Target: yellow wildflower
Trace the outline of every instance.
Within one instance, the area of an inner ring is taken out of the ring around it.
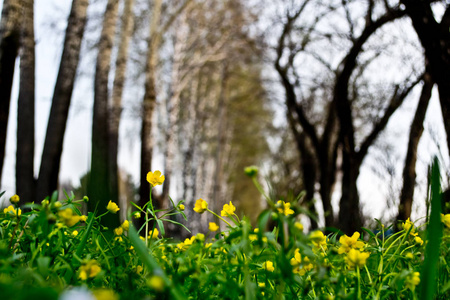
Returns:
[[[133,214],[133,218],[138,219],[141,217],[141,213],[140,212],[136,212],[134,213]]]
[[[420,283],[420,273],[418,272],[413,272],[412,274],[408,275],[405,282],[406,288],[410,289],[410,290],[414,291],[415,287]]]
[[[402,228],[406,231],[404,232],[408,232],[408,230],[410,230],[410,234],[413,235],[414,235],[415,227],[414,228],[414,223],[410,221],[410,218],[409,218],[403,223],[402,224]]]
[[[18,203],[20,201],[20,197],[16,194],[14,195],[10,198],[10,202],[13,203]]]
[[[119,236],[123,234],[123,228],[121,227],[117,227],[119,228],[115,228],[114,231],[115,235]]]
[[[338,254],[347,253],[352,249],[359,249],[365,246],[364,242],[358,240],[360,236],[360,232],[355,232],[351,237],[344,235],[340,237],[339,241],[341,245],[338,250]]]
[[[73,213],[73,211],[71,208],[67,208],[58,212],[58,216],[59,216],[61,220],[66,226],[71,227],[73,226],[80,221],[81,217]]]
[[[302,262],[301,255],[299,251],[299,249],[296,249],[294,253],[294,257],[292,259],[291,257],[290,264],[293,266],[297,266]]]
[[[415,257],[414,256],[411,252],[407,252],[409,253],[406,253],[405,257],[410,260],[411,260]]]
[[[249,239],[251,242],[256,241],[258,240],[258,236],[255,234],[249,234]]]
[[[59,208],[62,207],[62,203],[60,201],[56,201],[55,203],[54,201],[54,206],[55,208]]]
[[[143,267],[140,265],[139,264],[136,268],[136,273],[138,273],[138,274],[142,272],[143,271]]]
[[[347,255],[345,259],[350,268],[359,267],[363,267],[366,263],[367,258],[371,255],[367,252],[359,252],[361,251],[355,249],[351,249],[347,254]]]
[[[232,204],[231,200],[229,204],[224,204],[223,209],[221,212],[221,216],[229,217],[233,215],[236,209],[236,207]]]
[[[154,275],[156,276],[152,276],[148,281],[148,285],[153,289],[156,291],[160,292],[164,290],[165,285],[163,280],[162,277],[158,276]]]
[[[447,228],[450,228],[450,214],[441,214],[441,219],[444,224]]]
[[[423,245],[424,241],[418,236],[415,236],[415,243],[421,245]]]
[[[291,204],[292,203],[287,203],[281,200],[279,200],[276,205],[277,207],[277,209],[280,214],[284,214],[286,216],[294,214],[294,211],[290,208]]]
[[[91,278],[96,276],[101,270],[101,268],[96,260],[91,260],[79,267],[81,268],[80,269],[79,278],[82,280],[86,280],[87,278]]]
[[[185,250],[191,245],[192,245],[196,238],[196,236],[192,236],[191,238],[186,238],[185,241],[178,244],[177,243],[177,248],[181,250]]]
[[[195,206],[193,210],[198,213],[201,214],[207,210],[208,204],[206,201],[200,198],[201,199],[196,200]]]
[[[294,224],[295,228],[299,230],[299,231],[303,231],[304,227],[303,226],[300,222],[295,222]]]
[[[154,172],[148,172],[147,177],[147,181],[154,187],[158,185],[162,185],[165,179],[165,176],[160,174],[162,173],[158,170]]]
[[[253,233],[258,233],[259,232],[259,228],[255,228],[253,231],[255,232]]]
[[[72,233],[73,236],[76,236],[80,233],[76,230],[74,230]]]
[[[113,290],[105,289],[99,289],[93,291],[93,294],[96,300],[119,300],[120,298]]]
[[[181,204],[179,204],[178,207],[180,211],[184,211],[185,209],[185,205]]]
[[[150,238],[154,239],[158,238],[159,232],[157,228],[154,228],[152,232],[152,230],[149,232]]]
[[[114,214],[118,212],[120,209],[117,204],[113,202],[110,200],[106,208],[109,212],[114,213]]]
[[[273,263],[274,262],[269,261],[265,261],[262,266],[264,270],[265,269],[266,271],[273,272],[275,269]]]
[[[4,213],[6,214],[10,214],[18,216],[22,215],[21,214],[21,210],[20,208],[16,209],[11,205],[9,206],[8,207],[4,209]]]
[[[128,220],[126,220],[122,223],[121,228],[122,226],[123,230],[128,231],[129,229],[129,227],[130,225]]]
[[[218,229],[219,231],[219,226],[214,222],[210,222],[209,225],[209,230],[213,232],[217,231]]]
[[[317,230],[315,231],[314,231],[310,234],[310,238],[311,240],[313,245],[318,248],[322,248],[322,249],[326,250],[327,248],[326,242],[327,238],[321,231]]]
[[[265,288],[265,286],[266,286],[264,282],[259,282],[258,285],[260,288]]]
[[[85,215],[81,215],[80,217],[80,221],[86,222],[87,220],[87,216]]]

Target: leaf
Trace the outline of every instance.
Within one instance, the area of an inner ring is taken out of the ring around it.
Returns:
[[[375,238],[376,236],[372,231],[364,227],[361,227],[362,230],[367,233],[371,236]]]
[[[164,236],[165,235],[165,231],[163,223],[160,219],[156,219],[156,221],[158,225],[159,231],[160,229],[161,236]]]
[[[436,276],[438,269],[438,262],[443,231],[442,233],[441,215],[440,175],[438,159],[435,156],[431,173],[431,210],[430,221],[427,230],[427,239],[428,241],[425,252],[425,257],[420,277],[421,279],[420,286],[421,294],[420,299],[433,299],[436,292],[437,284]]]

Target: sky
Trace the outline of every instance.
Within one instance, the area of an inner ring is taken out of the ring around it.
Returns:
[[[36,56],[36,115],[35,174],[37,178],[53,91],[59,64],[66,22],[70,9],[71,1],[41,0],[35,6]],[[92,83],[93,65],[92,56],[83,58],[80,66],[84,75],[77,79],[71,105],[64,143],[60,175],[60,182],[70,181],[73,186],[79,185],[79,178],[89,170],[91,129],[92,121],[93,88]],[[374,217],[380,218],[386,214],[385,200],[390,188],[398,190],[401,186],[401,175],[411,119],[421,90],[416,88],[414,97],[410,98],[394,116],[383,134],[383,138],[396,145],[390,157],[397,166],[396,175],[391,179],[375,175],[373,169],[379,167],[379,161],[375,158],[380,155],[376,149],[370,149],[369,156],[365,161],[358,183],[360,195],[363,200],[364,211]],[[436,132],[443,156],[446,160],[445,165],[449,165],[441,114],[437,94],[437,90],[433,90],[433,95],[426,117],[424,134],[419,146],[419,160],[417,164],[418,182],[423,182],[427,166],[437,151],[436,144],[431,137],[430,132]],[[127,115],[121,125],[120,133],[122,137],[119,156],[119,166],[133,176],[134,181],[138,182],[140,151],[139,137],[140,123],[131,115]],[[6,154],[1,185],[1,189],[6,191],[6,200],[15,192],[15,144],[19,69],[16,69],[13,87],[7,137]],[[134,106],[142,97],[143,90],[134,89],[125,95],[124,102]],[[154,169],[162,169],[163,161],[160,153],[156,153],[153,163]],[[416,195],[424,196],[424,185],[419,185]],[[335,193],[333,201],[337,208],[339,195]],[[135,82],[127,82],[128,86],[140,84]],[[95,8],[94,6],[89,8],[91,14]],[[17,60],[16,68],[20,65]]]

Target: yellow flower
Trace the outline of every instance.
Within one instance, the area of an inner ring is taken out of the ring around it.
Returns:
[[[299,249],[296,249],[294,253],[294,257],[292,259],[291,257],[290,264],[293,266],[297,266],[302,262],[301,255],[299,251]]]
[[[148,281],[148,285],[153,289],[160,292],[164,290],[165,285],[163,280],[162,277],[158,276],[154,275],[156,276],[152,276]]]
[[[119,228],[115,228],[114,231],[115,235],[119,236],[123,234],[123,228],[121,227],[117,227]]]
[[[423,245],[424,241],[418,236],[415,236],[415,243],[421,245]]]
[[[236,207],[232,204],[231,200],[229,204],[224,204],[223,209],[221,212],[221,216],[229,217],[233,215],[236,209]]]
[[[410,289],[410,290],[414,291],[415,287],[420,283],[420,273],[418,272],[413,272],[412,274],[408,275],[405,282],[406,288]]]
[[[209,249],[212,245],[212,243],[206,243],[204,247],[206,248],[204,249]]]
[[[133,214],[133,218],[138,219],[141,217],[141,213],[140,212],[136,212],[134,213]]]
[[[201,241],[202,243],[205,239],[205,235],[201,233],[197,233],[195,236],[195,239]]]
[[[325,251],[327,248],[326,242],[327,238],[321,231],[317,230],[318,231],[314,231],[310,234],[310,238],[311,240],[313,245],[318,248],[323,248]]]
[[[215,223],[214,222],[210,222],[209,225],[209,230],[213,232],[217,231],[218,229],[219,231],[219,226]]]
[[[55,209],[56,208],[58,208],[62,207],[62,203],[60,201],[56,201],[54,204]]]
[[[74,230],[72,233],[73,236],[76,236],[80,233],[76,230]]]
[[[20,201],[20,197],[16,194],[14,195],[10,198],[10,202],[13,203],[18,203]]]
[[[367,258],[371,255],[367,252],[359,252],[361,251],[355,249],[351,249],[347,254],[347,255],[345,259],[350,268],[359,267],[363,267],[366,263]]]
[[[177,248],[181,250],[186,250],[189,246],[193,244],[193,243],[196,239],[196,236],[192,236],[191,238],[186,238],[185,241],[178,244],[177,243]]]
[[[338,252],[340,254],[344,253],[348,253],[351,249],[359,249],[365,246],[364,242],[358,240],[360,236],[360,232],[356,232],[351,236],[353,237],[350,237],[346,235],[341,236],[339,240],[341,247],[339,247]]]
[[[96,300],[118,300],[120,299],[118,295],[112,290],[106,289],[99,289],[93,291],[93,294]]]
[[[21,210],[20,208],[16,209],[11,205],[9,206],[8,207],[4,209],[4,213],[6,214],[10,214],[18,216],[22,215],[21,214]]]
[[[73,226],[80,221],[81,217],[73,213],[73,211],[71,208],[67,208],[58,212],[58,216],[59,216],[61,220],[66,226],[71,227]]]
[[[281,200],[279,200],[276,205],[277,209],[280,214],[284,214],[286,216],[294,214],[294,212],[290,207],[291,203],[287,203]]]
[[[258,236],[255,234],[249,234],[249,239],[251,242],[256,241],[258,240]]]
[[[259,282],[258,285],[260,288],[264,288],[266,286],[264,282]]]
[[[114,214],[118,212],[120,209],[117,204],[113,202],[110,200],[106,208],[109,212],[114,213]]]
[[[185,206],[183,204],[179,204],[178,207],[180,211],[184,211],[185,210]]]
[[[295,228],[299,230],[299,231],[303,231],[304,227],[303,226],[300,222],[295,222],[294,224]]]
[[[87,220],[87,216],[85,215],[81,215],[80,217],[80,221],[86,222]]]
[[[157,228],[154,228],[153,231],[151,231],[149,232],[150,238],[154,239],[158,238],[159,232]]]
[[[405,257],[410,260],[411,260],[415,257],[414,256],[411,252],[407,252],[409,253],[406,253]]]
[[[441,219],[444,224],[447,228],[450,228],[450,214],[441,214]]]
[[[264,262],[262,266],[266,271],[273,272],[275,269],[273,265],[273,262],[269,261],[265,261],[267,262]]]
[[[121,228],[122,226],[123,230],[128,231],[129,229],[129,222],[130,221],[126,220],[122,223]]]
[[[140,265],[139,264],[136,268],[136,273],[138,273],[138,274],[142,272],[143,271],[143,267]]]
[[[415,227],[414,228],[414,223],[410,221],[410,218],[409,218],[403,223],[402,224],[402,228],[406,231],[404,232],[408,232],[408,230],[410,230],[410,234],[413,235],[414,235]],[[411,227],[411,231],[410,229]]]
[[[162,173],[158,170],[154,172],[148,172],[147,177],[147,181],[154,187],[158,185],[162,185],[165,179],[165,176],[160,174]]]
[[[85,280],[88,278],[91,278],[96,276],[101,270],[101,268],[96,260],[91,260],[86,263],[83,264],[80,268],[79,278],[84,281]]]
[[[193,210],[198,213],[201,214],[207,210],[208,204],[206,201],[200,198],[201,199],[196,200],[195,206]]]
[[[255,228],[253,231],[255,232],[253,233],[258,233],[259,232],[259,228]]]

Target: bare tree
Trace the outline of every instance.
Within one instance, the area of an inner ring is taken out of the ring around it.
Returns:
[[[2,16],[0,26],[0,109],[0,181],[4,163],[6,141],[7,129],[12,85],[16,59],[19,50],[20,42],[20,26],[22,7],[21,8],[22,2],[15,0],[3,0]]]
[[[87,11],[89,0],[73,0],[66,30],[63,48],[58,73],[54,90],[51,109],[49,117],[42,156],[38,180],[37,181],[36,201],[40,202],[45,197],[49,195],[57,188],[64,137],[72,94],[80,56],[81,44],[86,23]]]
[[[34,161],[34,147],[35,129],[34,125],[35,117],[35,50],[34,27],[34,0],[23,0],[22,30],[20,56],[20,80],[18,104],[17,123],[17,139],[16,162],[16,192],[24,202],[34,202],[35,194]]]
[[[414,28],[424,49],[425,55],[429,65],[429,70],[433,80],[436,84],[438,88],[443,119],[447,137],[447,144],[449,150],[450,148],[450,57],[450,6],[447,1],[444,5],[444,13],[439,23],[437,20],[431,6],[433,2],[444,2],[441,1],[405,0],[400,1],[406,6],[406,12],[411,19]]]

